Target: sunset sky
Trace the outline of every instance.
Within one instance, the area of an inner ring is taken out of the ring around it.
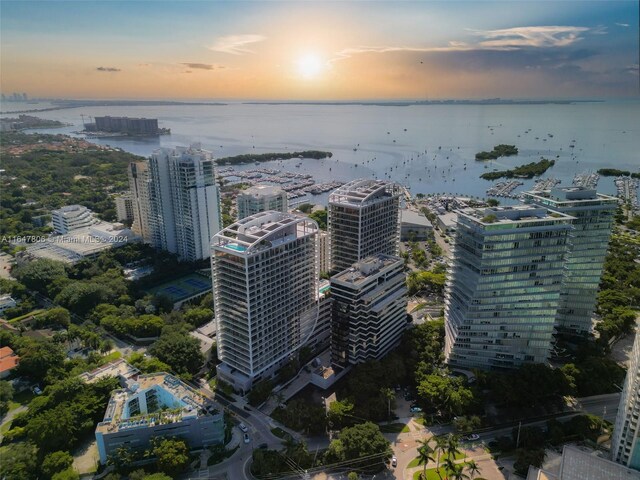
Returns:
[[[0,1],[0,77],[2,93],[26,92],[32,97],[83,98],[340,100],[359,99],[524,98],[580,98],[637,97],[639,93],[638,60],[638,2],[549,1],[527,2],[305,2],[109,1]]]

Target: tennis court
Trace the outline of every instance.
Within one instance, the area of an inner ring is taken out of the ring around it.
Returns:
[[[205,276],[195,273],[178,278],[178,279],[168,282],[146,290],[146,292],[155,295],[163,295],[168,297],[174,304],[205,293],[212,289],[211,280]]]

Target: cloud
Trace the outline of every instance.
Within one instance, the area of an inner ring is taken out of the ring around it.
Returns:
[[[219,69],[223,69],[226,67],[223,65],[214,64],[194,63],[183,63],[180,65],[183,65],[187,67],[192,69],[211,70]]]
[[[254,52],[246,46],[263,41],[268,37],[256,34],[244,34],[240,35],[235,35],[223,36],[216,39],[214,45],[207,47],[213,51],[237,55],[241,55]]]
[[[97,67],[96,70],[102,72],[120,72],[121,70],[121,69],[114,67],[105,67],[99,66],[101,67]]]
[[[136,66],[143,68],[147,68],[152,66],[152,64],[150,63],[140,63]]]
[[[615,25],[626,28],[630,27],[630,24],[624,23],[615,23]]]
[[[483,38],[477,43],[477,47],[486,48],[501,47],[522,48],[530,47],[539,48],[564,47],[568,46],[582,40],[582,34],[590,30],[588,27],[566,26],[531,26],[529,27],[516,27],[507,29],[489,30],[471,30],[473,34]],[[602,33],[601,29],[596,33]]]
[[[496,51],[510,51],[528,48],[540,48],[563,47],[569,46],[581,40],[583,33],[601,34],[606,33],[603,27],[598,27],[591,29],[587,27],[569,26],[533,26],[529,27],[516,27],[507,29],[491,30],[468,30],[479,39],[470,43],[459,41],[450,41],[447,46],[441,47],[387,46],[362,46],[346,48],[335,53],[335,57],[328,63],[348,58],[354,55],[364,53],[413,52],[430,53],[435,52],[459,52],[483,50]]]

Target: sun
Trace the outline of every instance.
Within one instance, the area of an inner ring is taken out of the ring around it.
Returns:
[[[318,55],[314,54],[306,54],[297,60],[297,66],[298,72],[300,76],[306,79],[311,79],[315,78],[322,72],[324,65],[321,59]]]

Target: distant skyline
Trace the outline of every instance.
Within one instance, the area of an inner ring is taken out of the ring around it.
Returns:
[[[611,98],[639,97],[638,1],[439,2],[313,2],[99,1],[0,1],[0,86],[3,93],[27,92],[30,97],[130,99],[304,100],[315,101],[482,98]]]

